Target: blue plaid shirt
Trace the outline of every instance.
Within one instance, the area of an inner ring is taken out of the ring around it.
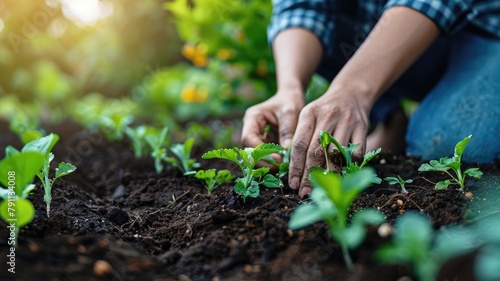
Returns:
[[[444,34],[453,34],[466,26],[471,25],[500,39],[500,0],[382,0],[358,0],[358,7],[355,22],[365,33],[369,33],[385,10],[395,6],[403,6],[411,8],[427,16],[439,27]],[[339,14],[338,0],[273,0],[273,13],[268,30],[268,36],[270,43],[280,31],[292,27],[299,27],[307,29],[316,34],[321,41],[327,53],[332,53],[329,43],[334,33],[335,25],[335,19]]]

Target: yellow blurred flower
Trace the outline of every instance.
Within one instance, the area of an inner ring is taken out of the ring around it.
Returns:
[[[185,44],[182,49],[182,54],[187,58],[192,59],[196,54],[197,56],[197,52],[194,46],[189,44]]]
[[[196,55],[192,60],[194,65],[198,67],[203,67],[207,65],[208,59],[205,55]]]
[[[206,55],[208,49],[207,45],[203,44],[200,44],[196,46],[191,44],[185,44],[182,49],[182,54],[187,58],[191,60],[195,66],[199,67],[203,67],[207,65],[208,59]]]
[[[218,50],[216,55],[218,59],[222,60],[226,60],[230,59],[234,57],[233,51],[228,49],[222,49]]]
[[[191,85],[186,85],[183,90],[181,94],[181,99],[183,102],[192,103],[202,103],[206,101],[208,97],[209,91],[210,90],[206,87],[201,87],[197,89],[195,86]]]

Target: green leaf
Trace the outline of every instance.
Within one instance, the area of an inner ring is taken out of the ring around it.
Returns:
[[[214,150],[207,152],[202,155],[202,159],[211,159],[218,158],[231,161],[237,164],[241,167],[238,156],[239,156],[238,150],[239,149],[236,148],[232,149],[220,149]]]
[[[236,182],[235,187],[234,185],[234,190],[237,194],[241,195],[245,195],[247,191],[247,189],[245,185],[244,184],[241,179],[237,179]]]
[[[17,154],[11,155],[3,159],[0,163],[0,182],[4,187],[8,187],[8,174],[14,172],[15,174],[15,186],[14,190],[16,194],[21,197],[25,188],[30,184],[37,173],[42,169],[45,157],[41,152],[29,151]]]
[[[232,181],[235,177],[236,176],[232,175],[230,171],[226,169],[225,170],[221,170],[217,172],[216,179],[216,183],[219,184],[220,184]]]
[[[349,248],[354,248],[360,245],[365,238],[366,234],[365,225],[377,225],[383,223],[385,220],[383,214],[378,211],[374,209],[365,209],[359,211],[355,213],[351,221],[351,225],[344,230],[344,240]]]
[[[48,155],[59,139],[59,135],[52,133],[50,135],[43,137],[37,139],[33,141],[28,143],[23,147],[22,152],[33,151],[40,152],[45,155]]]
[[[320,138],[321,146],[324,148],[322,149],[327,149],[329,144],[330,144],[330,135],[327,131],[321,130],[320,133]]]
[[[456,144],[454,152],[454,156],[458,158],[458,160],[459,162],[461,158],[464,150],[470,140],[472,136],[473,135],[469,135],[461,141]]]
[[[253,163],[257,163],[259,161],[263,158],[269,155],[274,153],[278,153],[285,149],[281,146],[276,144],[269,144],[265,143],[259,145],[254,148],[251,154],[252,160],[253,158]]]
[[[291,216],[288,225],[289,229],[296,230],[305,227],[320,221],[324,220],[324,213],[314,204],[304,204],[299,206],[298,206]]]
[[[364,166],[375,157],[381,152],[381,148],[378,148],[378,149],[374,151],[370,151],[368,152],[364,155],[364,159],[360,167],[361,169]]]
[[[18,229],[30,223],[34,217],[35,212],[33,204],[29,200],[21,198],[17,198],[16,200],[5,200],[0,203],[0,214],[8,224],[14,221],[8,221],[8,219],[18,219],[15,222]]]
[[[451,181],[449,180],[444,180],[446,181],[441,181],[437,183],[436,182],[435,189],[438,190],[442,190],[447,188],[451,183]]]
[[[208,170],[198,170],[195,175],[195,178],[202,180],[214,179],[216,175],[216,170],[214,169],[210,169]]]
[[[250,186],[247,190],[246,195],[254,198],[258,197],[260,192],[259,186],[257,182],[256,181],[252,181],[250,184]]]
[[[479,168],[470,168],[468,169],[463,173],[468,175],[470,176],[473,177],[480,179],[481,178],[483,174],[482,171],[479,170]]]
[[[251,171],[251,175],[256,178],[259,178],[263,176],[269,172],[270,168],[268,167],[262,167]]]
[[[282,184],[281,180],[270,174],[267,174],[264,178],[264,179],[262,183],[265,187],[270,188],[280,188],[283,186],[283,182]]]
[[[10,145],[6,147],[5,152],[6,157],[11,156],[9,155],[17,154],[21,153],[21,152],[12,146],[10,146]]]
[[[58,167],[55,171],[55,176],[54,180],[58,178],[69,174],[75,171],[76,169],[77,168],[73,165],[69,163],[61,162]]]

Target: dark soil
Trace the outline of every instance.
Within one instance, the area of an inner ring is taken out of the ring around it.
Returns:
[[[48,130],[59,134],[61,138],[54,151],[57,161],[69,161],[78,167],[76,172],[56,182],[52,192],[51,217],[46,216],[43,189],[39,183],[30,199],[35,203],[36,215],[32,223],[21,229],[16,256],[15,275],[7,271],[8,231],[4,222],[0,222],[0,265],[0,280],[395,280],[410,273],[404,266],[380,266],[372,257],[374,250],[389,239],[379,236],[376,227],[368,228],[368,238],[359,249],[352,252],[356,267],[352,272],[346,269],[339,247],[329,236],[325,224],[319,223],[299,231],[290,231],[287,226],[291,214],[302,201],[289,187],[282,190],[263,190],[259,199],[248,199],[245,205],[234,194],[230,185],[217,188],[212,196],[207,195],[203,185],[196,179],[182,176],[178,171],[168,167],[161,175],[154,173],[153,161],[149,158],[136,160],[127,143],[109,143],[99,134],[90,134],[74,124],[69,123]],[[468,200],[461,191],[454,189],[435,191],[431,183],[444,178],[438,173],[426,173],[425,178],[417,171],[421,161],[404,156],[382,155],[373,160],[372,164],[380,177],[400,175],[405,178],[411,178],[415,181],[407,186],[409,194],[404,194],[396,187],[384,183],[370,188],[359,197],[352,206],[352,212],[367,207],[375,207],[384,213],[388,222],[393,222],[400,214],[410,211],[424,212],[437,227],[463,223]],[[20,147],[17,137],[8,131],[8,125],[1,123],[0,156],[8,143]],[[203,168],[236,168],[224,161],[201,162]],[[485,172],[498,170],[498,166],[480,166]],[[198,148],[197,156],[204,152],[203,148]]]

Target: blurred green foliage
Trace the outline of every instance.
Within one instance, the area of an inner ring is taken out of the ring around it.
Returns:
[[[14,0],[0,0],[0,105],[0,116],[9,118],[13,112],[13,108],[21,109],[31,104],[32,106],[26,113],[44,118],[62,119],[71,110],[72,102],[91,92],[97,92],[112,98],[121,97],[130,95],[130,89],[139,83],[148,72],[148,66],[153,65],[159,67],[169,65],[183,59],[178,51],[181,45],[168,12],[162,9],[162,0],[147,0],[141,1],[121,0],[86,1],[96,3],[103,9],[94,12],[106,12],[110,15],[92,24],[83,25],[70,13],[71,1],[39,0],[28,0],[21,2]]]

